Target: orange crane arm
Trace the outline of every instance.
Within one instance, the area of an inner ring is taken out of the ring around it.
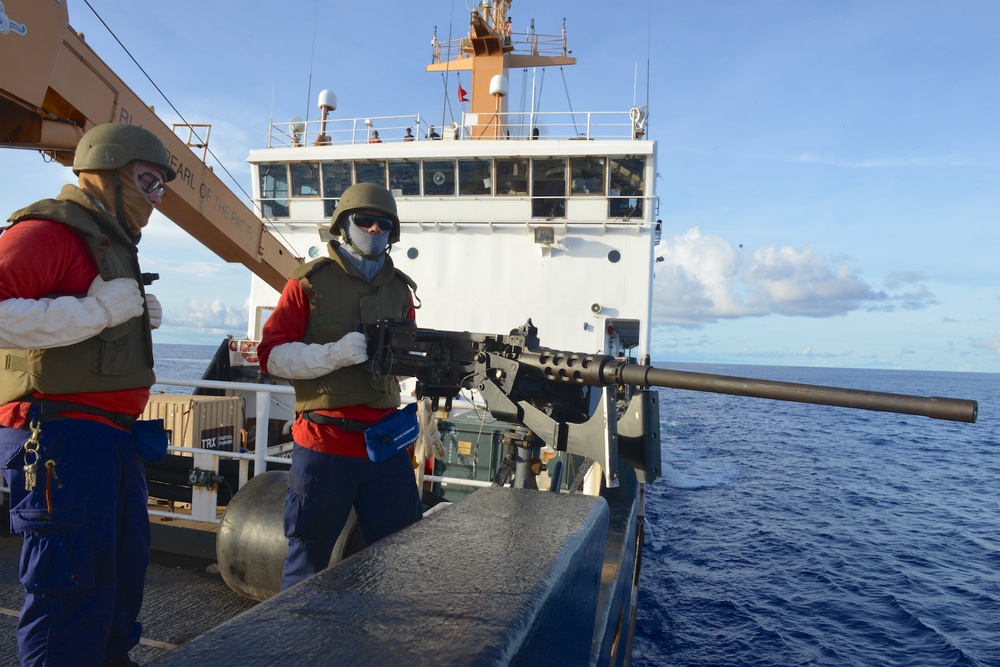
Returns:
[[[31,0],[6,0],[0,22],[0,89],[0,146],[42,150],[64,165],[71,166],[75,149],[81,135],[95,125],[111,122],[139,125],[155,133],[171,153],[172,165],[179,174],[157,209],[226,262],[239,262],[280,292],[290,272],[302,262],[266,229],[262,221],[132,90],[91,50],[82,37],[69,26],[66,3]]]

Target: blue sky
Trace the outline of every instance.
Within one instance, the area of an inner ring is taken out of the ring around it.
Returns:
[[[511,10],[515,32],[525,32],[532,17],[539,33],[559,33],[563,16],[577,66],[545,72],[541,109],[565,108],[568,99],[574,110],[613,111],[648,103],[650,137],[658,140],[660,217],[665,225],[655,288],[653,357],[660,360],[1000,372],[1000,3],[996,0],[696,0],[617,3],[515,0]],[[156,6],[119,0],[89,1],[189,123],[212,123],[212,150],[249,191],[248,151],[266,142],[268,121],[317,115],[314,99],[323,87],[337,92],[340,117],[415,114],[450,122],[458,107],[451,84],[445,99],[440,75],[425,73],[433,29],[444,39],[467,31],[465,3],[439,0],[366,2],[178,0]],[[224,264],[163,218],[155,216],[139,249],[144,268],[162,274],[155,290],[167,311],[157,342],[215,344],[226,332],[245,332],[248,273],[241,267]],[[10,211],[55,192],[72,174],[26,151],[3,151],[0,163],[0,192]],[[68,0],[71,25],[169,123],[179,119],[81,0]],[[521,73],[511,73],[511,91],[521,90]]]

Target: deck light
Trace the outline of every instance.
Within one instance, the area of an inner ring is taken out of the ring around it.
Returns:
[[[536,244],[550,245],[555,243],[554,231],[554,227],[536,227],[534,230],[534,240]]]

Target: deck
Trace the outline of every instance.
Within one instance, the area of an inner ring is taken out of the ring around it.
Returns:
[[[141,665],[150,664],[162,658],[174,649],[257,604],[231,591],[209,561],[195,558],[173,557],[154,551],[147,574],[144,601],[139,620],[143,625],[143,635],[140,645],[131,650],[130,657]],[[23,598],[22,588],[16,577],[21,538],[4,532],[0,540],[0,571],[5,575],[0,580],[0,665],[17,665],[17,650],[15,636],[17,619]]]

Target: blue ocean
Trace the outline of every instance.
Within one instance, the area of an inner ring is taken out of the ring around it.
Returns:
[[[199,379],[211,362],[218,347],[201,345],[163,344],[154,344],[155,371],[157,378],[174,379]],[[175,393],[192,393],[193,389],[189,387],[171,385],[155,384],[152,388],[152,392]]]
[[[689,365],[686,370],[898,393],[979,400],[979,423],[961,424],[919,417],[675,390],[661,390],[664,479],[648,488],[646,540],[641,577],[640,608],[633,666],[693,665],[898,665],[903,666],[1000,665],[1000,375],[988,374],[781,367]]]
[[[928,667],[942,665],[1000,666],[1000,374],[990,374],[661,363],[666,368],[897,393],[979,400],[978,424],[953,423],[920,417],[667,389],[661,390],[663,479],[647,487],[647,531],[642,563],[640,606],[632,664],[636,667],[682,666],[891,665]],[[157,345],[157,375],[180,378],[199,377],[215,350],[207,346]],[[177,392],[177,387],[159,386],[157,390]]]

